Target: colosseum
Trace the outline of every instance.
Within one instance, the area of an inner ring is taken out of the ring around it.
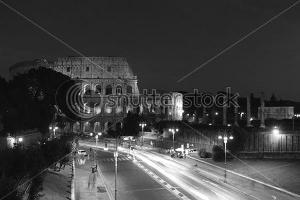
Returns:
[[[127,112],[134,108],[129,108],[124,104],[121,101],[119,105],[108,107],[107,100],[108,96],[119,95],[125,94],[135,96],[139,96],[139,90],[137,84],[137,76],[134,75],[126,59],[122,57],[65,57],[63,58],[59,58],[50,66],[55,71],[60,72],[74,79],[80,79],[82,81],[82,88],[85,105],[82,111],[86,114],[91,114],[90,117],[82,118],[82,125],[80,122],[76,122],[73,127],[73,132],[95,132],[106,131],[108,128],[117,124],[121,124],[122,119],[126,116]]]

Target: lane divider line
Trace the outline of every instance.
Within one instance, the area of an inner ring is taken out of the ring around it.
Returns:
[[[98,161],[97,163],[98,167],[97,171],[99,175],[103,182],[105,188],[107,192],[109,199],[109,200],[113,200],[113,198],[111,192],[111,191],[108,187],[106,183],[105,179],[103,175],[100,167],[100,163]]]
[[[157,182],[160,184],[173,194],[178,198],[184,200],[190,200],[189,198],[176,189],[178,187],[174,187],[172,186],[161,178],[151,171],[143,166],[143,165],[138,162],[134,162],[137,166],[143,170],[152,178]]]

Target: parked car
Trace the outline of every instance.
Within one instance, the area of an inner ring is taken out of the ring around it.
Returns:
[[[77,151],[78,155],[88,156],[86,151],[84,150],[79,150]]]

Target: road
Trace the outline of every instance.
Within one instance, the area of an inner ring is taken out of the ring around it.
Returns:
[[[259,199],[263,200],[268,199],[273,200],[282,199],[287,200],[296,198],[281,192],[275,191],[264,186],[247,182],[236,180],[235,184],[224,183],[224,177],[222,172],[207,166],[202,166],[202,164],[189,159],[174,159],[167,155],[158,154],[157,152],[137,150],[128,158],[128,149],[119,149],[124,152],[119,154],[118,163],[118,190],[117,195],[118,199],[126,200],[151,199],[168,200],[172,199],[199,200],[238,200]],[[105,184],[112,200],[114,196],[114,163],[113,152],[97,150],[96,159]]]

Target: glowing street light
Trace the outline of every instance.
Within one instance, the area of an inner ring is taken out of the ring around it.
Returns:
[[[280,136],[280,132],[278,128],[278,127],[275,126],[272,131],[272,132],[275,137],[279,137]]]
[[[170,127],[169,132],[172,132],[173,138],[173,149],[175,149],[174,146],[174,137],[175,133],[179,131],[179,129],[177,128],[171,128]]]
[[[146,125],[146,123],[142,122],[138,125],[142,128],[142,147],[144,144],[144,128]]]
[[[93,133],[90,133],[91,138],[93,135]]]
[[[218,138],[220,140],[224,139],[223,140],[224,144],[224,152],[225,158],[224,156],[225,160],[225,164],[224,162],[225,166],[224,177],[224,179],[225,177],[224,182],[226,182],[226,164],[227,164],[226,160],[227,156],[226,158],[227,146],[228,139],[229,140],[233,140],[234,138],[231,134],[229,137],[225,134],[226,135],[221,136],[223,135],[219,135]]]
[[[18,142],[23,142],[23,138],[21,136],[19,139],[18,137]]]
[[[58,127],[57,126],[53,127],[54,126],[49,126],[49,130],[52,130],[53,131],[53,135],[55,138],[55,133],[57,129],[58,131]]]

